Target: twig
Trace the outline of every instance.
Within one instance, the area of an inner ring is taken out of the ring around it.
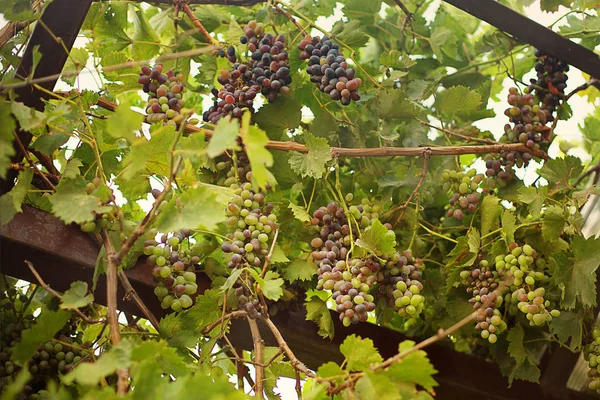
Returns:
[[[255,367],[255,396],[260,399],[264,399],[264,368],[262,364],[263,362],[263,353],[264,343],[260,334],[257,322],[253,319],[248,317],[247,319],[249,324],[253,340],[254,348],[254,358],[256,362]]]
[[[296,380],[295,389],[297,394],[298,400],[302,400],[302,392],[301,379],[300,372],[297,370],[295,370]]]
[[[125,289],[125,298],[127,299],[131,298],[146,318],[157,331],[159,331],[159,324],[158,320],[145,304],[132,286],[127,276],[123,270],[121,270],[118,275],[121,283]]]
[[[188,16],[194,25],[201,33],[209,44],[217,45],[218,43],[214,38],[210,36],[209,32],[207,31],[193,12],[187,3],[181,0],[178,4],[181,8]]]
[[[405,14],[407,19],[414,19],[413,15],[403,3],[399,0],[394,0],[394,1]]]
[[[417,196],[420,189],[424,182],[426,176],[429,158],[430,157],[429,153],[426,153],[423,158],[423,167],[421,172],[419,181],[416,186],[411,193],[408,199],[398,208],[402,211],[399,216],[394,225],[395,227],[402,219],[406,209],[414,197]]]
[[[545,160],[549,158],[543,150],[534,150],[529,148],[523,144],[511,144],[495,143],[478,146],[452,146],[430,147],[394,147],[372,148],[353,148],[331,147],[331,153],[333,157],[384,157],[407,156],[423,156],[427,152],[432,156],[443,156],[452,155],[475,154],[500,153],[515,151],[529,153]],[[268,149],[282,151],[295,151],[303,153],[308,153],[308,148],[300,143],[288,141],[286,142],[270,140],[265,146]],[[204,132],[206,140],[212,137],[213,130],[202,128],[189,124],[184,127],[184,132],[189,133]],[[98,102],[98,106],[113,111],[116,109],[117,105],[104,99]]]
[[[279,231],[278,227],[275,231],[272,243],[269,252],[265,258],[264,264],[261,273],[261,278],[264,278],[267,271],[268,266],[269,266],[272,255],[275,247],[279,232]]]
[[[600,176],[600,161],[599,163],[592,167],[578,178],[573,185],[573,188],[575,188],[587,177],[594,173],[596,174],[593,180],[593,185],[597,184]]]
[[[49,293],[55,297],[60,301],[62,301],[62,295],[50,287],[50,285],[45,282],[39,274],[33,265],[30,261],[24,260],[25,263],[29,268],[41,287],[45,289]],[[90,324],[95,324],[104,323],[104,320],[93,320],[84,314],[77,308],[74,308],[69,310],[73,310],[78,316],[86,322]]]
[[[247,316],[247,312],[242,310],[237,310],[239,311],[234,311],[227,314],[226,314],[217,320],[202,329],[200,333],[203,335],[206,335],[216,327],[221,324],[228,320],[233,319],[245,317]]]
[[[305,35],[307,34],[303,27],[297,22],[289,12],[285,10],[277,3],[275,3],[275,5],[276,9],[290,20],[297,28],[300,32],[301,33]]]
[[[60,178],[60,173],[59,171],[54,165],[51,158],[37,150],[33,149],[29,149],[30,152],[36,156],[36,157],[39,161],[47,170],[51,176],[56,176],[57,181],[57,183]]]
[[[433,125],[426,121],[419,119],[415,119],[420,123],[425,126],[429,127],[449,135],[458,137],[468,141],[495,145],[500,143],[490,139],[487,139],[472,137],[455,132]]]
[[[107,279],[107,317],[109,324],[112,345],[117,346],[121,338],[119,328],[117,309],[117,273],[119,262],[117,262],[117,257],[110,238],[105,228],[101,233],[104,244],[106,250],[107,262],[106,281]],[[128,376],[129,374],[127,369],[118,369],[116,372],[118,377],[117,384],[117,393],[122,394],[126,393],[128,389]]]
[[[309,377],[313,377],[317,376],[310,370],[299,360],[297,358],[287,344],[281,334],[279,330],[275,325],[270,319],[266,317],[262,319],[270,329],[277,342],[279,346],[285,353],[289,359],[291,364],[293,368]]]
[[[586,90],[589,86],[594,86],[600,90],[600,80],[596,78],[591,78],[590,80],[577,87],[574,89],[564,97],[563,102],[565,102],[569,100],[574,94],[580,91]]]
[[[56,189],[46,176],[40,171],[32,160],[27,150],[24,146],[16,132],[14,132],[15,140],[21,151],[23,152],[24,156],[29,164],[34,170],[48,186],[51,190],[56,191]]]

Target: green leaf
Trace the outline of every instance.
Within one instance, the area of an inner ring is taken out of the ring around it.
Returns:
[[[197,229],[202,227],[203,229],[212,230],[216,229],[218,224],[225,221],[226,217],[223,204],[217,201],[217,194],[209,188],[205,186],[199,186],[195,188],[190,188],[181,193],[180,197],[171,199],[164,208],[161,208],[161,212],[157,220],[156,228],[163,232],[170,232],[182,229]]]
[[[429,42],[432,50],[440,62],[442,62],[444,57],[442,52],[441,47],[447,44],[452,44],[456,42],[455,33],[449,29],[445,27],[437,27],[432,31]]]
[[[569,183],[570,179],[577,177],[581,174],[583,167],[580,159],[573,156],[567,156],[564,158],[550,159],[537,171],[539,175],[546,179],[550,185],[555,187],[559,190],[570,188]]]
[[[24,392],[24,389],[27,383],[31,380],[32,376],[28,368],[23,368],[18,372],[14,378],[2,388],[2,395],[1,399],[6,400],[21,399]]]
[[[325,172],[325,164],[332,159],[331,150],[326,139],[322,138],[318,138],[314,136],[309,132],[305,132],[304,135],[306,145],[309,150],[307,154],[296,152],[291,152],[289,159],[289,163],[292,169],[303,178],[310,177],[317,179],[321,178]]]
[[[587,239],[578,236],[573,239],[571,243],[574,255],[574,260],[568,258],[562,254],[555,254],[554,257],[557,261],[556,280],[563,283],[565,287],[564,292],[564,297],[560,305],[566,309],[574,309],[578,300],[583,306],[591,307],[596,306],[596,271],[600,264],[600,238],[595,238],[591,237]]]
[[[124,158],[123,163],[125,166],[122,175],[123,180],[130,180],[139,176],[140,173],[145,171],[164,176],[169,176],[170,172],[171,147],[177,134],[174,127],[166,125],[153,124],[150,129],[151,139],[147,141],[146,137],[136,138],[132,144],[130,153]]]
[[[368,338],[363,339],[353,334],[346,337],[344,341],[340,346],[341,353],[345,356],[347,368],[346,369],[350,371],[365,371],[370,365],[379,363],[383,361],[383,359],[375,347],[372,340]]]
[[[521,325],[517,324],[508,332],[507,339],[509,343],[508,350],[509,355],[515,360],[519,367],[526,359],[528,357],[526,351],[523,341],[524,339],[524,331]]]
[[[157,361],[161,372],[175,376],[181,376],[187,374],[187,366],[182,356],[180,355],[175,347],[170,347],[166,341],[162,340],[158,341],[145,341],[138,344],[132,349],[130,361],[138,362]]]
[[[63,68],[63,74],[67,73],[70,74],[78,74],[86,65],[89,55],[88,51],[82,48],[73,48],[70,53],[67,59]],[[70,85],[74,85],[77,75],[74,75],[67,77],[63,75],[61,79],[66,82]]]
[[[17,120],[19,124],[20,129],[28,131],[36,130],[45,126],[46,118],[45,114],[33,108],[27,107],[22,102],[13,101],[11,104],[11,110],[14,116]]]
[[[365,45],[369,38],[361,29],[361,25],[360,21],[356,20],[352,20],[348,22],[341,21],[337,21],[333,26],[331,31],[334,37],[338,39],[345,44],[353,48],[359,48]],[[377,0],[372,1],[377,3]]]
[[[258,112],[252,115],[253,121],[268,134],[269,138],[276,140],[282,139],[282,131],[296,128],[300,125],[301,119],[301,109],[302,105],[292,96],[279,97],[276,102],[264,105]]]
[[[213,134],[206,149],[209,157],[214,158],[222,154],[227,150],[233,149],[236,150],[239,148],[237,141],[240,129],[239,125],[239,121],[228,116],[219,120],[216,126]]]
[[[415,101],[420,100],[424,94],[429,84],[425,81],[417,79],[418,80],[411,80],[408,85],[407,94],[406,92],[408,98]]]
[[[230,274],[230,275],[223,285],[221,286],[221,290],[224,291],[228,289],[232,288],[235,283],[239,278],[241,274],[245,269],[243,268],[235,268]]]
[[[20,342],[15,346],[12,355],[13,359],[22,366],[25,365],[38,348],[45,342],[53,338],[56,333],[63,328],[65,324],[70,317],[72,313],[63,310],[53,311],[43,307],[42,311],[31,329],[27,329],[23,331],[22,338]]]
[[[252,173],[252,181],[255,182],[258,187],[265,189],[269,185],[274,186],[277,182],[272,174],[267,168],[273,166],[273,156],[265,147],[269,140],[265,132],[255,126],[250,126],[245,131],[242,136],[248,157],[251,165]]]
[[[316,372],[318,377],[324,378],[328,378],[336,376],[341,376],[345,373],[340,366],[336,363],[332,361],[326,363],[321,365]]]
[[[482,236],[487,234],[491,231],[497,229],[499,226],[499,218],[502,212],[503,208],[499,203],[499,198],[489,195],[484,197],[481,206],[481,234]]]
[[[111,207],[103,206],[101,199],[93,195],[87,194],[85,190],[86,181],[80,176],[72,179],[61,179],[56,192],[50,199],[52,205],[53,213],[67,224],[74,222],[80,224],[91,221],[95,218],[95,212],[100,214],[111,209]]]
[[[140,60],[150,59],[160,51],[160,39],[148,21],[143,9],[139,5],[135,5],[130,4],[130,14],[133,18],[133,25],[134,31],[131,52],[133,59]]]
[[[27,194],[27,192],[33,176],[33,171],[30,169],[25,169],[19,173],[16,185],[7,193],[0,196],[0,226],[7,224],[13,219],[16,214],[22,212],[22,204]]]
[[[5,179],[6,177],[6,173],[10,159],[15,153],[15,151],[12,143],[14,138],[13,133],[16,128],[15,120],[11,117],[11,107],[9,103],[2,100],[0,103],[0,121],[3,121],[0,125],[0,178]]]
[[[502,228],[502,232],[504,237],[507,244],[509,244],[515,241],[514,234],[516,230],[516,218],[514,214],[511,210],[505,210],[502,214],[501,218]]]
[[[418,115],[419,111],[415,106],[413,102],[406,97],[406,93],[404,91],[396,89],[387,89],[385,90],[381,90],[377,97],[377,101],[375,104],[374,111],[378,113],[381,119],[386,120],[400,118],[412,118]]]
[[[124,138],[131,143],[135,140],[135,136],[134,132],[139,130],[144,119],[144,116],[132,110],[126,105],[119,105],[115,112],[109,115],[106,121],[106,132],[113,137],[118,138]]]
[[[76,281],[71,283],[70,288],[63,294],[60,306],[61,309],[74,309],[86,306],[93,302],[94,298],[93,294],[88,294],[88,283],[80,281]]]
[[[304,281],[312,279],[316,274],[317,269],[315,265],[308,262],[308,261],[301,258],[297,258],[291,263],[282,269],[282,277],[290,282],[294,282],[298,280]]]
[[[276,244],[273,250],[273,252],[270,259],[271,263],[276,264],[286,263],[290,261],[283,250],[280,246]]]
[[[555,242],[560,236],[563,231],[564,226],[566,221],[563,208],[555,205],[551,205],[546,208],[542,216],[542,236],[546,241],[551,242]]]
[[[391,255],[395,250],[396,241],[395,238],[395,234],[392,230],[388,230],[377,218],[362,234],[360,238],[355,241],[356,245],[366,249],[370,252],[376,255]]]
[[[551,12],[557,12],[559,8],[561,5],[566,7],[569,8],[571,4],[572,0],[541,0],[540,3],[540,7],[542,11]]]
[[[547,188],[548,187],[544,186],[539,188],[531,187],[521,187],[518,191],[518,200],[524,203],[529,205],[528,207],[529,211],[534,218],[539,217],[547,194]]]
[[[481,244],[481,236],[477,229],[473,228],[468,232],[467,237],[467,243],[469,248],[469,252],[473,254],[478,254],[480,250]]]
[[[83,163],[77,158],[73,158],[69,159],[61,176],[63,178],[74,178],[80,175],[80,169],[83,165]]]
[[[263,280],[255,270],[251,269],[249,271],[261,289],[266,298],[273,300],[278,300],[283,295],[283,291],[284,279],[279,278],[279,274],[273,271],[267,271]]]
[[[67,374],[62,377],[62,382],[68,385],[76,381],[80,384],[88,386],[97,385],[102,379],[109,375],[114,374],[117,369],[128,368],[131,364],[131,358],[132,345],[129,341],[123,340],[117,346],[112,348],[107,352],[103,354],[93,363],[80,363],[77,367]]]
[[[309,222],[311,219],[310,215],[306,209],[304,207],[296,205],[290,201],[289,205],[288,206],[292,211],[294,215],[294,217],[302,222]]]
[[[444,115],[450,117],[454,116],[463,117],[476,110],[481,104],[481,95],[475,91],[471,90],[464,86],[454,86],[439,93],[436,102],[439,112]]]
[[[306,320],[316,322],[319,328],[318,334],[322,337],[332,339],[334,336],[334,327],[330,312],[327,307],[326,301],[316,296],[313,296],[304,303],[307,312],[306,316]]]
[[[402,400],[402,397],[397,388],[387,376],[387,374],[380,374],[370,371],[365,371],[365,375],[356,382],[354,390],[356,398],[363,399],[369,399]]]
[[[561,344],[568,346],[571,351],[576,352],[580,351],[582,342],[583,326],[583,313],[580,312],[576,313],[562,311],[559,317],[553,317],[549,325],[552,333],[557,336]]]
[[[437,372],[429,360],[425,351],[419,350],[405,356],[399,363],[394,363],[387,371],[387,375],[394,378],[394,381],[398,381],[418,385],[431,392],[434,387],[438,385],[436,381],[431,377]],[[415,346],[415,342],[406,340],[399,344],[399,353],[406,351]]]

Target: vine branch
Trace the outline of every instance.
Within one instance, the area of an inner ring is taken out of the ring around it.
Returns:
[[[263,355],[264,343],[261,336],[256,320],[252,319],[248,317],[247,319],[249,324],[253,340],[255,365],[255,386],[254,390],[257,398],[262,399],[264,398],[264,376]]]
[[[179,1],[177,4],[188,16],[193,24],[200,32],[208,43],[214,45],[218,45],[218,42],[212,37],[211,37],[209,33],[185,1]]]
[[[149,309],[142,300],[138,294],[132,286],[127,276],[123,270],[121,270],[118,275],[121,283],[125,289],[126,292],[125,297],[127,299],[131,298],[146,318],[157,331],[159,331],[159,323],[156,317]]]

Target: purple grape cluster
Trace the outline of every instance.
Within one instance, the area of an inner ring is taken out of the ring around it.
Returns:
[[[269,33],[264,34],[264,28],[255,21],[250,21],[244,29],[245,35],[240,38],[241,44],[246,44],[251,55],[250,59],[243,63],[234,63],[232,71],[222,70],[217,78],[218,83],[224,86],[220,90],[213,89],[212,93],[216,99],[213,105],[203,115],[204,121],[215,123],[225,115],[231,115],[235,118],[240,118],[245,110],[253,111],[253,100],[259,92],[266,97],[269,102],[275,101],[279,94],[285,95],[290,93],[289,85],[291,81],[289,66],[289,57],[286,48],[284,35],[275,36]]]
[[[480,194],[476,191],[484,178],[483,174],[477,174],[475,168],[465,172],[445,169],[442,175],[443,182],[443,187],[446,192],[451,193],[449,201],[449,207],[446,213],[446,217],[450,218],[454,218],[459,221],[463,220],[465,213],[471,214],[475,212],[480,199]]]
[[[148,105],[145,112],[148,114],[147,120],[151,123],[160,122],[175,126],[184,121],[186,112],[184,108],[185,102],[182,97],[184,88],[184,74],[176,74],[170,70],[163,74],[163,63],[158,63],[153,67],[145,66],[141,67],[140,76],[137,82],[143,85],[143,91],[149,94]]]
[[[153,267],[152,274],[157,285],[154,291],[161,303],[161,307],[165,309],[169,308],[176,312],[189,308],[194,304],[191,296],[195,294],[197,290],[195,267],[200,261],[200,257],[191,255],[189,239],[191,233],[188,229],[168,235],[164,233],[158,242],[152,238],[148,238],[144,243],[143,253],[148,256],[147,263]]]
[[[423,260],[414,257],[410,250],[406,250],[401,253],[394,253],[385,264],[379,284],[379,293],[385,296],[389,305],[402,317],[416,317],[423,311],[425,298],[420,294],[423,289],[423,284],[421,283],[422,273],[424,266]]]
[[[559,105],[564,96],[564,92],[567,85],[569,65],[554,57],[541,51],[536,49],[535,55],[538,59],[535,69],[537,75],[537,79],[530,79],[531,85],[526,89],[530,93],[534,93],[537,101],[541,108],[547,111],[547,118],[550,123],[554,120],[554,113]]]
[[[356,101],[360,100],[360,95],[357,90],[362,85],[362,80],[356,76],[355,70],[349,67],[344,56],[339,50],[339,46],[326,36],[322,38],[307,36],[299,43],[298,48],[301,52],[299,56],[300,60],[308,60],[308,66],[306,70],[310,77],[311,82],[318,86],[320,91],[328,94],[332,100],[339,100],[342,105],[349,105],[352,100]]]

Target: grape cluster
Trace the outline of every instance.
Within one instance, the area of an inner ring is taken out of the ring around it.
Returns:
[[[535,55],[538,59],[535,68],[537,75],[537,79],[530,79],[531,84],[527,89],[529,93],[535,93],[536,99],[541,108],[546,112],[548,122],[554,121],[554,113],[559,105],[564,96],[564,92],[567,85],[568,76],[566,74],[569,70],[569,65],[554,57],[539,50],[535,50]]]
[[[352,228],[344,209],[335,202],[331,202],[325,207],[321,207],[314,211],[311,223],[318,235],[310,242],[313,248],[312,257],[315,261],[318,268],[317,272],[318,276],[317,290],[332,290],[337,312],[344,326],[366,321],[368,317],[368,312],[375,310],[374,296],[368,293],[377,281],[381,266],[375,257],[368,257],[364,259],[354,258],[349,258],[349,250],[351,243],[350,233]],[[369,217],[361,215],[364,211],[363,206],[351,206],[349,210],[355,220],[364,226],[370,224]],[[346,200],[352,201],[352,194],[346,196]]]
[[[462,221],[465,213],[471,214],[475,212],[478,203],[480,199],[480,194],[476,191],[484,178],[483,174],[477,174],[475,168],[465,172],[445,169],[442,175],[443,182],[443,187],[446,192],[451,193],[449,203],[449,207],[445,215],[449,218],[454,218],[459,221]]]
[[[246,44],[251,55],[249,60],[243,63],[234,63],[232,71],[222,70],[217,78],[218,83],[224,86],[218,90],[214,88],[211,92],[216,99],[213,105],[203,115],[204,121],[215,123],[224,116],[231,115],[235,118],[240,118],[245,110],[253,111],[253,100],[259,92],[266,97],[269,102],[275,101],[279,93],[285,95],[290,92],[289,84],[292,82],[289,67],[289,57],[286,48],[284,35],[275,36],[270,33],[265,33],[262,25],[253,20],[248,23],[244,28],[245,35],[240,38],[241,44]]]
[[[252,266],[257,267],[262,266],[277,228],[277,216],[273,211],[273,204],[265,202],[265,196],[262,192],[254,190],[251,183],[252,175],[246,155],[240,154],[238,158],[237,169],[235,165],[229,170],[224,184],[234,190],[234,195],[227,205],[226,212],[229,217],[226,223],[229,232],[227,236],[228,241],[222,244],[221,248],[224,253],[232,255],[228,264],[229,268]],[[251,318],[257,318],[262,312],[258,298],[253,294],[249,285],[239,278],[234,285],[236,297],[238,301],[238,307],[245,310]],[[248,282],[252,279],[246,276]]]
[[[510,305],[513,312],[517,309],[524,313],[531,326],[540,326],[552,320],[552,317],[560,316],[560,311],[556,309],[551,309],[551,302],[545,299],[545,288],[540,285],[549,279],[542,271],[536,271],[536,266],[543,266],[542,261],[536,263],[537,253],[530,245],[526,244],[521,246],[514,242],[509,245],[509,253],[504,255],[498,255],[495,260],[495,267],[497,271],[507,277],[512,293],[505,295],[505,302]]]
[[[423,261],[419,258],[415,258],[410,250],[406,250],[401,253],[394,253],[389,259],[385,265],[379,286],[379,292],[387,297],[389,303],[400,316],[405,317],[416,317],[423,311],[425,298],[420,294],[423,289],[423,284],[421,283],[422,271],[424,267]]]
[[[587,373],[588,376],[591,380],[588,386],[590,390],[593,390],[600,394],[600,327],[594,326],[592,333],[592,337],[593,341],[591,343],[584,347],[584,357],[588,364],[589,369]]]
[[[163,74],[163,63],[158,63],[153,67],[145,66],[141,67],[140,76],[137,82],[143,85],[143,91],[149,94],[148,105],[146,109],[148,123],[162,122],[174,126],[183,122],[186,116],[185,102],[182,97],[184,88],[184,78],[183,74],[176,74],[170,70]]]
[[[77,336],[73,338],[69,334],[61,333],[54,339],[45,343],[37,350],[29,361],[29,370],[34,375],[41,375],[47,378],[55,376],[59,373],[66,373],[72,370],[75,366],[84,361],[89,357],[91,350],[91,342],[81,343],[81,338]]]
[[[92,181],[87,182],[85,189],[86,193],[91,196],[93,195],[101,198],[103,205],[108,205],[113,202],[115,199],[112,188],[105,192],[106,188],[102,183],[99,177],[95,177]],[[94,232],[99,233],[102,229],[106,229],[115,221],[109,213],[97,214],[94,211],[94,220],[83,223],[80,227],[83,232]]]
[[[502,315],[499,309],[503,302],[503,294],[499,282],[499,273],[490,268],[487,260],[479,259],[478,267],[468,270],[464,270],[460,272],[461,284],[466,287],[466,291],[471,297],[469,301],[477,312],[475,318],[476,324],[475,329],[480,332],[481,337],[488,340],[492,344],[497,341],[497,334],[503,332],[507,327],[506,322],[502,319]],[[479,258],[483,258],[480,253]]]
[[[352,100],[356,101],[360,100],[360,95],[357,90],[362,85],[362,80],[356,76],[355,70],[349,67],[343,54],[339,51],[339,46],[326,36],[322,38],[307,36],[299,43],[298,48],[301,52],[299,56],[300,60],[308,60],[308,66],[306,70],[310,77],[311,82],[318,86],[320,91],[328,94],[332,100],[339,100],[342,105],[349,105]]]
[[[168,235],[164,234],[160,239],[160,243],[153,238],[157,233],[152,229],[146,237],[143,251],[147,257],[147,263],[153,267],[152,274],[157,285],[154,291],[161,302],[161,306],[164,310],[169,308],[177,312],[192,306],[193,302],[192,296],[197,292],[198,287],[196,283],[196,265],[200,262],[200,258],[191,254],[189,239],[192,232],[185,230]]]
[[[226,50],[220,49],[216,49],[211,52],[211,55],[214,57],[219,56],[217,57],[226,58],[232,63],[235,63],[237,60],[235,49],[233,46],[228,46]]]

